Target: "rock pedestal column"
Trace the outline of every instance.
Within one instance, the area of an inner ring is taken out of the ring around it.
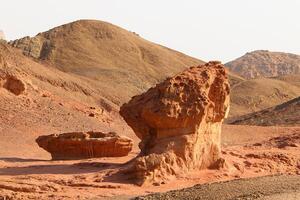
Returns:
[[[229,110],[229,97],[230,89],[224,66],[220,62],[214,61],[201,66],[196,67],[192,67],[177,75],[168,79],[152,88],[143,94],[134,97],[120,108],[120,113],[128,124],[134,131],[137,136],[141,139],[140,147],[141,153],[136,159],[131,162],[134,175],[139,185],[146,183],[161,182],[191,170],[206,168],[215,165],[220,157],[220,143],[221,125]]]

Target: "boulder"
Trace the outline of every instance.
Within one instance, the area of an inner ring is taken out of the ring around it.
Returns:
[[[18,78],[18,76],[8,73],[8,64],[6,60],[6,57],[1,54],[0,52],[0,89],[3,88],[17,96],[22,94],[25,93],[26,89],[26,85],[24,81],[22,79]]]
[[[0,77],[0,87],[2,87],[6,89],[8,91],[12,93],[17,96],[23,94],[25,92],[26,88],[26,86],[24,82],[15,76],[10,75],[6,75],[5,79]],[[0,61],[1,63],[1,59]]]
[[[130,151],[132,150],[133,142],[130,138],[123,136],[119,136],[113,132],[106,133],[98,132],[94,132],[77,132],[58,134],[54,134],[45,136],[41,136],[36,139],[36,141],[40,147],[51,153],[52,159],[55,160],[85,159],[88,158],[111,157],[118,157],[127,156]]]
[[[223,65],[217,61],[213,61],[204,65],[196,67],[192,67],[177,75],[168,79],[152,88],[143,94],[134,97],[120,108],[120,113],[127,123],[141,140],[139,146],[141,150],[141,154],[131,162],[131,169],[138,184],[164,182],[171,178],[194,169],[200,169],[217,166],[216,164],[220,161],[221,147],[220,143],[221,125],[229,110],[229,97],[230,89],[225,69]]]

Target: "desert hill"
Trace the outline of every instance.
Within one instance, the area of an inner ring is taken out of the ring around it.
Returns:
[[[231,87],[232,94],[231,95],[231,104],[230,117],[238,116],[262,110],[270,107],[275,106],[290,100],[299,96],[300,92],[300,75],[289,75],[280,77],[272,78],[260,78],[245,80],[241,80],[236,84]]]
[[[89,81],[89,85],[101,97],[98,104],[108,110],[112,109],[117,110],[120,105],[129,100],[131,96],[141,93],[158,82],[169,76],[176,74],[189,66],[193,66],[202,63],[202,61],[145,40],[135,33],[126,30],[105,22],[93,20],[82,20],[60,26],[39,34],[32,38],[26,37],[9,43],[13,46],[22,49],[23,54],[34,58],[38,61],[58,69],[69,74],[71,76],[76,76]],[[277,81],[266,79],[263,81],[249,81],[236,74],[233,72],[229,72],[230,82],[232,89],[231,95],[232,103],[230,116],[235,116],[253,112],[282,103],[296,97],[299,91],[297,87],[289,87],[294,81],[285,80]],[[275,94],[278,89],[282,92],[279,96]],[[251,90],[258,88],[257,92]],[[271,83],[266,84],[266,81]]]
[[[276,52],[272,52],[264,50],[252,51],[254,52],[247,53],[243,56],[226,64],[230,71],[234,72],[247,79],[255,78],[260,77],[273,77],[294,74],[300,74],[300,56],[298,55],[288,53]]]
[[[286,125],[293,126],[299,126],[300,124],[300,97],[294,99],[279,105],[257,112],[242,116],[230,123],[233,124],[255,125],[257,125],[268,126],[281,125],[288,126]]]
[[[93,20],[80,20],[75,22],[63,25],[42,33],[32,38],[27,37],[11,42],[12,46],[17,47],[22,49],[24,54],[31,56],[51,65],[62,71],[78,75],[93,82],[101,95],[115,104],[119,106],[123,103],[129,100],[131,96],[138,94],[152,86],[165,78],[181,71],[185,68],[203,63],[202,61],[188,56],[181,53],[145,40],[135,33],[123,29],[109,23]]]
[[[102,97],[99,93],[92,79],[71,73],[64,72],[49,64],[42,64],[23,55],[21,51],[5,44],[0,44],[0,144],[1,148],[0,155],[0,184],[1,196],[16,199],[59,199],[63,198],[76,199],[99,198],[118,195],[141,195],[151,192],[161,192],[191,186],[195,184],[255,176],[260,176],[277,173],[299,173],[297,166],[297,160],[299,160],[299,145],[298,139],[299,128],[295,127],[257,127],[224,125],[222,135],[223,155],[232,168],[209,171],[205,170],[189,174],[161,185],[161,186],[138,187],[131,183],[127,176],[128,171],[119,171],[121,165],[139,154],[136,146],[127,158],[110,158],[64,161],[49,161],[49,154],[38,147],[34,140],[41,134],[45,134],[92,130],[113,130],[123,135],[127,135],[134,139],[134,144],[137,145],[139,141],[134,135],[130,135],[128,127],[124,127],[117,117],[101,108],[99,101]],[[283,151],[276,146],[280,136],[293,139],[286,145],[296,144],[296,147],[288,148]],[[242,85],[237,82],[233,88]],[[236,77],[237,81],[247,81]],[[276,136],[275,145],[272,138]],[[252,145],[259,143],[263,146]],[[271,148],[269,142],[273,142]],[[289,136],[294,133],[293,137]]]
[[[78,131],[100,130],[105,132],[110,131],[115,131],[123,135],[131,135],[130,131],[123,132],[125,124],[118,115],[119,106],[134,95],[140,93],[169,75],[174,74],[189,66],[198,65],[201,61],[145,40],[133,33],[107,23],[96,21],[88,21],[84,20],[61,26],[32,38],[26,38],[10,43],[14,46],[18,46],[20,49],[14,48],[4,42],[0,43],[0,123],[1,137],[0,144],[3,148],[0,155],[10,156],[10,150],[18,143],[25,151],[19,151],[18,156],[38,157],[47,155],[42,151],[36,152],[35,138],[42,134]],[[36,52],[40,52],[39,57]]]
[[[276,77],[274,77],[274,79],[279,80],[281,80],[291,84],[295,86],[300,87],[300,75],[298,74],[291,74],[293,75],[288,75]]]
[[[235,85],[231,85],[232,94],[231,97],[231,106],[230,117],[234,117],[255,112],[274,106],[281,104],[299,96],[300,92],[300,56],[292,54],[276,52],[262,51],[254,51],[226,64],[231,74],[236,73],[243,78],[236,79]]]
[[[4,43],[0,43],[0,135],[0,144],[1,148],[0,157],[4,155],[9,156],[14,152],[10,150],[17,144],[22,150],[18,152],[27,156],[38,156],[45,155],[42,151],[38,152],[33,150],[37,148],[34,139],[41,134],[57,133],[65,131],[74,131],[101,130],[106,131],[118,129],[123,130],[118,126],[122,123],[118,123],[118,116],[114,116],[114,112],[109,113],[98,104],[103,98],[98,93],[91,82],[76,75],[70,75],[52,67],[43,65],[23,55],[22,52]],[[113,125],[112,120],[115,122]]]

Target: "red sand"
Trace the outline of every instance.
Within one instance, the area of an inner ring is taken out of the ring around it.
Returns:
[[[15,199],[87,199],[95,197],[103,197],[119,195],[140,195],[155,192],[160,192],[188,187],[196,184],[241,178],[253,177],[279,173],[300,174],[300,127],[289,128],[281,127],[264,127],[242,126],[234,126],[224,125],[222,138],[223,142],[223,156],[226,161],[225,167],[220,170],[212,170],[194,171],[186,175],[179,176],[176,180],[171,180],[158,186],[144,186],[140,187],[131,183],[130,176],[125,172],[119,171],[126,166],[122,164],[136,156],[138,153],[137,147],[128,157],[118,158],[112,158],[94,159],[71,161],[48,161],[48,156],[35,158],[18,157],[0,158],[0,192],[2,196],[6,195]],[[9,150],[11,155],[14,151],[18,156],[21,149],[16,147]],[[44,151],[37,147],[33,151]],[[279,138],[270,140],[270,139],[279,136],[284,136]],[[135,138],[136,143],[139,141]]]

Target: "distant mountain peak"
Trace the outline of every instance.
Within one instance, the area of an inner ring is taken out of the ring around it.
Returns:
[[[119,105],[127,101],[132,96],[138,94],[151,86],[155,85],[158,81],[162,80],[179,72],[190,66],[196,66],[204,62],[202,61],[166,47],[153,43],[142,38],[131,32],[110,23],[96,20],[80,20],[55,27],[47,31],[40,33],[34,37],[25,37],[8,43],[12,46],[21,49],[24,55],[38,59],[61,71],[72,75],[75,74],[95,82],[100,94],[115,105]]]
[[[248,52],[243,56],[226,64],[227,67],[233,72],[247,79],[255,78],[260,77],[273,77],[294,74],[300,74],[300,56],[295,54],[279,52],[273,52],[266,50],[255,50],[257,51]]]

